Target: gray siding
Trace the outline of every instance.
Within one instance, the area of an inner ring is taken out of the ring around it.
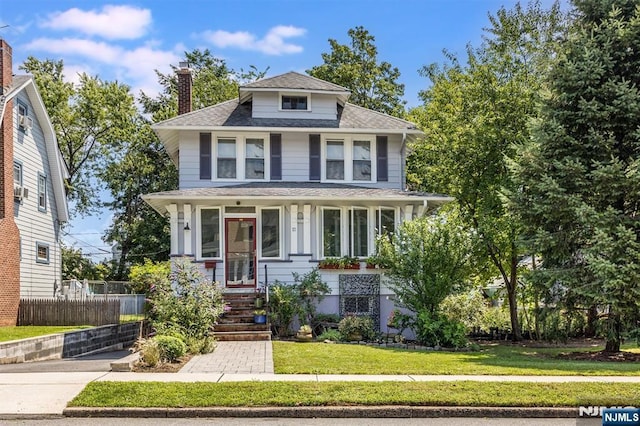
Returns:
[[[335,120],[337,117],[337,104],[335,95],[315,94],[302,94],[309,96],[311,111],[294,111],[280,110],[280,97],[283,93],[254,92],[252,102],[252,115],[256,118],[282,118],[305,119],[324,119]]]
[[[33,111],[33,107],[25,94],[21,93],[17,98],[28,107],[28,114],[33,120],[33,128],[26,132],[19,130],[17,126],[18,118],[18,109],[14,107],[14,122],[16,126],[14,134],[14,159],[22,164],[23,172],[23,187],[27,188],[29,192],[28,198],[24,198],[21,203],[14,203],[15,219],[20,232],[21,242],[21,262],[20,266],[21,286],[21,297],[38,298],[53,297],[54,283],[61,285],[61,262],[59,234],[59,228],[57,224],[57,209],[52,182],[53,178],[50,168],[42,129]],[[46,213],[38,210],[38,173],[47,176],[47,200]],[[36,263],[36,243],[46,244],[49,248],[49,263]]]

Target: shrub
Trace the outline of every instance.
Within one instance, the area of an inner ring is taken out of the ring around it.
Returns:
[[[132,349],[135,352],[140,352],[140,358],[141,362],[151,367],[155,367],[157,365],[161,362],[161,356],[160,349],[155,339],[138,339],[134,345]]]
[[[373,321],[368,317],[362,316],[348,315],[339,322],[338,326],[338,330],[344,340],[348,340],[355,335],[360,335],[363,340],[371,340],[374,338],[375,334],[373,327]]]
[[[324,341],[328,340],[330,341],[337,342],[343,340],[342,337],[341,333],[337,330],[327,330],[321,334],[317,337],[318,341]]]
[[[163,335],[159,335],[154,338],[159,349],[161,359],[166,362],[175,362],[179,358],[185,355],[187,348],[184,342],[179,338],[172,336]]]
[[[273,285],[269,287],[269,297],[270,319],[272,325],[277,336],[283,337],[290,334],[290,326],[295,316],[299,313],[298,294],[296,287],[293,285],[288,285],[276,280]]]
[[[298,313],[301,323],[311,324],[315,322],[316,312],[316,304],[323,300],[324,296],[330,293],[330,289],[326,282],[322,281],[318,268],[313,268],[312,270],[302,275],[302,276],[295,272],[292,273],[297,291],[298,291],[300,301],[299,305],[301,310]]]
[[[466,346],[467,342],[464,325],[459,322],[450,320],[445,316],[441,314],[433,314],[428,311],[424,310],[418,313],[414,324],[416,337],[419,342],[427,346],[432,346],[453,347],[457,348]]]
[[[472,289],[471,291],[447,296],[440,305],[440,310],[449,320],[460,322],[465,325],[468,332],[475,328],[482,328],[483,317],[488,309],[487,304],[484,297],[478,289]]]
[[[187,352],[191,354],[204,354],[212,352],[215,349],[216,345],[215,339],[211,336],[207,336],[203,338],[185,337],[185,343],[187,348]]]

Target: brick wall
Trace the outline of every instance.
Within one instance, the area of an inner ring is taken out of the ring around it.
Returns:
[[[181,63],[181,68],[177,71],[178,83],[178,114],[180,115],[186,113],[191,112],[192,106],[192,78],[190,69],[186,66]]]
[[[0,251],[0,326],[16,325],[20,294],[20,246],[19,231],[14,219],[13,182],[13,101],[9,101],[6,106],[0,127],[0,234],[1,238]],[[4,40],[0,40],[0,86],[4,95],[12,80],[12,49]]]

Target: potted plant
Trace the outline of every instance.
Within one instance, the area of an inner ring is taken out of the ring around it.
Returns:
[[[311,341],[313,337],[312,332],[310,325],[302,325],[296,334],[296,339],[300,342],[307,342]]]
[[[266,322],[266,311],[263,309],[258,309],[253,312],[254,318],[254,323],[259,324],[265,324]]]
[[[360,262],[358,258],[349,256],[344,256],[339,259],[339,267],[342,269],[360,269]]]
[[[373,333],[373,324],[371,318],[367,317],[361,317],[353,315],[348,315],[341,320],[338,326],[338,330],[346,341],[357,341],[369,339]]]
[[[317,266],[321,269],[338,269],[340,265],[340,258],[334,257],[328,257],[318,262],[320,263]]]

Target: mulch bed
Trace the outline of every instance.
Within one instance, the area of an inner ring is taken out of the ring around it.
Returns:
[[[560,359],[567,360],[587,361],[610,362],[640,362],[640,353],[636,353],[623,351],[614,353],[602,351],[595,352],[574,352],[558,354],[556,357]]]
[[[191,353],[180,358],[176,362],[168,363],[161,363],[153,367],[147,365],[139,361],[133,368],[133,372],[152,373],[177,373],[193,356]]]

